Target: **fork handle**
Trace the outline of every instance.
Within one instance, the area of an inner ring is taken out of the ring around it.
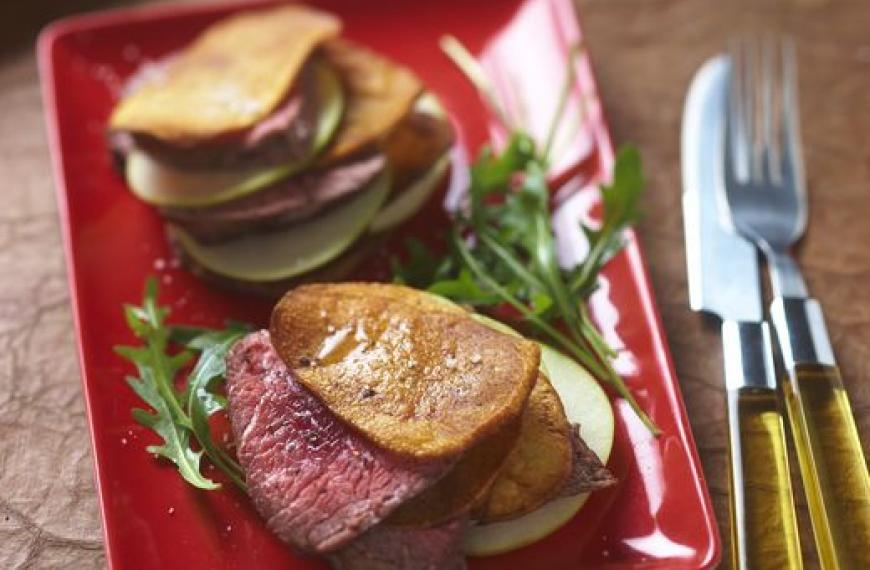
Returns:
[[[819,557],[822,569],[868,569],[870,565],[870,476],[846,392],[834,358],[820,305],[816,300],[808,298],[777,297],[771,307],[771,318],[775,328],[787,375],[783,388]]]
[[[778,401],[769,332],[766,323],[752,323],[724,321],[722,326],[729,427],[729,449],[731,512],[731,544],[733,567],[740,570],[762,570],[801,569],[802,563],[782,418]]]

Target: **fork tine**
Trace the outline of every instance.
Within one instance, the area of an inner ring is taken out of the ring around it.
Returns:
[[[803,168],[800,157],[800,138],[799,115],[796,86],[796,71],[794,42],[788,38],[784,38],[781,45],[782,66],[780,127],[781,137],[779,142],[781,154],[781,163],[783,178],[790,180],[796,180],[800,177],[797,169]]]
[[[727,201],[729,224],[769,253],[786,251],[804,231],[806,226],[806,203],[800,148],[794,47],[790,42],[768,41],[766,45],[758,39],[735,41],[730,50],[732,60],[724,116],[725,122],[723,168],[724,196]],[[806,287],[798,279],[792,278],[776,283],[777,290],[800,296]]]
[[[806,190],[804,183],[804,173],[800,127],[800,113],[798,101],[797,80],[796,49],[793,38],[783,38],[782,47],[782,110],[781,115],[782,123],[781,158],[784,186],[791,189],[795,196],[797,205],[797,210],[794,231],[794,236],[802,235],[805,230],[807,221]]]
[[[726,144],[726,167],[729,176],[741,182],[746,182],[750,176],[749,167],[750,143],[748,115],[752,113],[748,108],[746,97],[745,51],[742,40],[735,40],[731,45],[729,50],[730,60],[730,77],[725,120]]]
[[[749,35],[744,41],[743,90],[742,96],[744,101],[748,150],[748,164],[749,180],[757,182],[762,181],[762,138],[764,111],[762,104],[763,73],[761,52],[759,38]]]
[[[759,132],[758,170],[761,180],[775,183],[780,181],[779,162],[780,145],[778,139],[774,134],[778,129],[782,122],[776,119],[780,106],[775,95],[776,88],[781,87],[776,69],[779,58],[779,45],[772,36],[767,35],[759,39],[758,44],[760,49],[759,66],[760,99],[758,103],[760,107]]]

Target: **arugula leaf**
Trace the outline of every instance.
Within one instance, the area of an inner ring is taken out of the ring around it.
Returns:
[[[391,260],[394,277],[396,282],[419,288],[425,288],[425,284],[438,280],[449,274],[453,268],[449,266],[450,258],[441,259],[433,253],[418,239],[412,238],[405,243],[408,255],[406,261],[402,263],[395,259]]]
[[[499,302],[500,298],[496,295],[480,287],[478,283],[474,279],[468,269],[463,268],[455,279],[447,279],[436,281],[428,288],[429,292],[452,299],[462,304],[475,305],[490,305]]]
[[[190,420],[180,405],[173,381],[177,372],[191,360],[191,354],[185,350],[171,357],[167,352],[169,331],[164,325],[169,310],[156,306],[157,285],[155,280],[148,279],[142,307],[126,306],[124,313],[128,324],[138,338],[144,343],[142,347],[117,346],[115,352],[130,361],[136,366],[139,376],[126,379],[133,390],[152,408],[153,412],[140,409],[133,410],[134,419],[142,425],[151,429],[163,440],[164,444],[148,446],[147,450],[171,461],[176,465],[183,478],[195,487],[210,490],[218,488],[218,484],[202,475],[200,464],[203,451],[194,451],[190,445]]]
[[[586,259],[570,272],[570,291],[587,297],[595,288],[598,274],[602,267],[623,247],[622,232],[640,218],[637,204],[644,185],[639,151],[632,147],[624,147],[617,153],[612,182],[601,186],[601,192],[604,216],[599,229],[582,228],[589,242],[590,252]]]
[[[128,382],[138,395],[157,411],[150,413],[142,409],[133,409],[133,416],[138,423],[155,431],[165,442],[161,445],[151,445],[146,448],[148,452],[161,456],[174,462],[183,478],[195,487],[207,490],[218,489],[220,485],[202,475],[200,471],[200,463],[203,452],[193,450],[190,446],[190,432],[173,421],[168,407],[165,402],[150,383],[129,377]]]
[[[125,305],[123,314],[129,327],[142,342],[141,346],[115,346],[115,352],[135,365],[139,377],[128,377],[127,381],[133,390],[152,410],[136,408],[131,412],[137,422],[155,432],[164,443],[148,446],[147,450],[174,463],[182,477],[194,487],[206,490],[219,489],[221,485],[202,475],[202,459],[204,455],[242,489],[246,489],[241,468],[225,451],[214,443],[209,430],[208,417],[225,408],[227,400],[213,389],[225,372],[225,356],[230,347],[247,332],[247,328],[233,323],[225,330],[215,330],[199,327],[166,325],[169,308],[157,305],[157,281],[153,278],[148,278],[141,306]],[[174,379],[195,359],[195,352],[200,354],[187,380],[185,390],[178,390]],[[169,353],[171,343],[183,347],[175,353]],[[193,440],[199,449],[193,449]]]
[[[207,333],[211,330],[205,327],[189,325],[166,325],[169,332],[169,341],[179,345],[186,346],[196,338]]]
[[[188,391],[187,410],[191,419],[192,432],[211,461],[227,475],[241,489],[246,490],[243,472],[239,464],[215,444],[211,436],[208,420],[209,416],[225,408],[225,400],[213,391],[215,380],[223,377],[225,373],[225,360],[228,350],[248,331],[232,328],[224,331],[211,331],[194,338],[189,343],[189,347],[202,349],[199,359],[188,379]]]
[[[455,214],[449,236],[450,247],[444,256],[438,257],[417,241],[409,243],[407,263],[392,262],[396,280],[491,312],[504,304],[513,307],[536,334],[560,347],[575,358],[600,380],[607,382],[624,398],[653,433],[659,432],[612,366],[615,350],[608,346],[590,317],[587,306],[588,298],[596,290],[601,269],[623,247],[623,231],[639,218],[637,204],[644,185],[639,153],[631,147],[622,148],[616,157],[612,182],[601,186],[603,216],[599,226],[582,228],[589,241],[590,252],[586,259],[574,267],[564,268],[559,264],[549,205],[551,192],[548,181],[549,154],[574,80],[573,59],[569,66],[558,107],[542,150],[527,132],[515,128],[500,153],[485,145],[471,166],[467,207]],[[474,60],[454,38],[441,43],[490,103],[496,93]],[[496,101],[494,111],[503,114]]]

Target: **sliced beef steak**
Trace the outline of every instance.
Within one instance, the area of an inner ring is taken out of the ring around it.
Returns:
[[[306,172],[282,181],[240,199],[207,208],[185,209],[163,209],[165,218],[174,222],[200,241],[206,243],[217,242],[246,234],[252,231],[264,231],[309,218],[330,205],[366,187],[387,166],[382,154],[373,154],[324,169]]]
[[[394,527],[382,524],[372,529],[345,547],[328,557],[335,570],[465,570],[466,564],[461,547],[465,524],[465,520],[456,520],[431,528]]]
[[[250,496],[271,530],[288,544],[306,552],[327,553],[343,546],[385,518],[400,504],[429,486],[453,465],[444,461],[421,462],[395,455],[378,448],[339,420],[315,398],[294,380],[292,373],[274,351],[267,330],[245,336],[232,350],[227,359],[227,379],[230,419],[237,446],[238,458],[245,471]]]
[[[318,99],[315,65],[328,65],[316,56],[303,67],[293,87],[282,102],[266,117],[248,129],[227,134],[207,142],[199,141],[196,145],[171,144],[143,133],[115,132],[109,134],[109,142],[116,159],[123,158],[131,148],[131,143],[145,151],[156,159],[176,167],[194,170],[278,165],[303,158],[310,152],[314,140],[321,103]],[[171,55],[163,59],[143,64],[127,81],[123,88],[123,94],[128,95],[150,84],[160,82],[177,56]]]
[[[560,496],[572,496],[601,489],[615,484],[617,480],[604,465],[599,458],[586,444],[580,436],[580,426],[574,424],[571,434],[571,439],[574,457],[572,470]]]

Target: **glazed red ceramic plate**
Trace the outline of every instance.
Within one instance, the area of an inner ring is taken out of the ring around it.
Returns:
[[[220,492],[199,492],[186,485],[174,470],[143,451],[155,438],[131,419],[130,409],[140,404],[123,379],[132,370],[112,352],[113,345],[134,342],[121,317],[121,303],[138,301],[147,275],[159,275],[163,301],[171,306],[176,322],[220,325],[227,317],[264,324],[271,308],[268,302],[215,289],[184,272],[170,254],[157,213],[134,198],[114,170],[106,147],[105,124],[125,78],[141,64],[183,47],[206,25],[251,3],[120,11],[76,17],[53,25],[40,38],[39,53],[71,289],[109,563],[112,568],[247,569],[325,569],[321,561],[297,557],[270,534],[244,495],[227,486]],[[573,521],[541,542],[508,554],[471,561],[471,569],[590,568],[707,568],[719,561],[720,545],[711,505],[637,242],[630,234],[626,250],[608,265],[601,288],[593,300],[593,312],[611,344],[623,348],[616,365],[663,433],[652,438],[621,399],[613,398],[617,421],[615,446],[609,464],[620,480],[617,487],[595,494]],[[431,2],[324,0],[315,4],[342,16],[347,36],[413,68],[442,100],[458,128],[457,165],[489,139],[497,144],[504,137],[472,88],[438,48],[439,37],[449,32],[461,40],[482,62],[512,114],[534,133],[542,134],[550,120],[565,73],[569,48],[582,39],[570,0],[439,1]],[[571,231],[595,200],[589,185],[608,176],[614,154],[586,56],[577,61],[577,75],[558,148],[557,170],[564,187],[556,197],[563,255],[582,255],[583,242]],[[386,249],[367,261],[359,277],[387,279],[387,251],[395,251],[408,234],[430,237],[443,231],[442,194],[396,235]],[[450,184],[462,187],[462,168],[456,168]]]

